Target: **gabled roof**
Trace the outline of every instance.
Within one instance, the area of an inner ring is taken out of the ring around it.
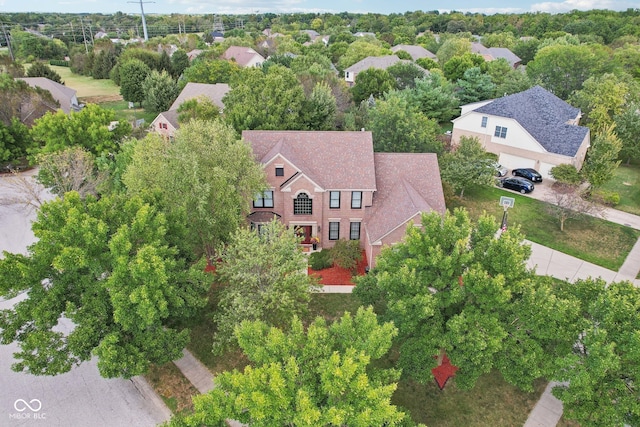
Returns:
[[[177,110],[169,110],[171,111],[167,111],[159,113],[153,121],[152,124],[153,125],[162,119],[166,120],[169,124],[171,124],[174,129],[179,129],[178,114]]]
[[[367,208],[365,220],[366,227],[370,242],[375,243],[422,212],[436,211],[442,214],[446,209],[436,153],[374,153],[377,191],[374,195],[372,206]]]
[[[425,58],[437,59],[436,55],[426,49],[422,46],[418,45],[404,45],[400,44],[402,45],[397,45],[392,47],[391,49],[393,53],[397,53],[400,50],[407,51],[405,52],[409,53],[414,61],[421,58]]]
[[[549,152],[571,157],[575,156],[584,139],[589,132],[589,128],[566,123],[574,123],[580,114],[580,110],[570,105],[538,85],[522,92],[497,99],[472,111],[479,113],[514,119]]]
[[[345,69],[345,72],[359,73],[370,68],[382,69],[386,69],[392,65],[393,65],[401,60],[395,55],[389,55],[378,57],[370,56],[360,61]]]
[[[54,99],[60,104],[60,108],[67,114],[74,110],[78,110],[78,106],[76,96],[77,91],[44,77],[24,77],[20,79],[26,82],[30,87],[37,87],[49,91]]]
[[[264,164],[280,156],[287,160],[311,180],[326,190],[376,190],[376,182],[374,166],[372,132],[312,131],[269,131],[247,130],[242,133],[243,138],[251,144],[256,160]]]
[[[229,92],[230,88],[228,84],[224,83],[210,84],[188,82],[179,95],[170,107],[169,110],[177,110],[183,102],[202,96],[207,98],[221,109],[224,109],[224,105],[222,102],[222,98]]]
[[[223,58],[229,60],[234,59],[236,63],[242,66],[245,66],[251,63],[252,60],[256,57],[260,57],[260,62],[264,62],[265,58],[253,49],[249,47],[239,46],[231,46],[223,53]]]
[[[510,50],[507,48],[493,47],[488,49],[493,58],[503,58],[507,60],[512,67],[517,64],[521,62],[522,60]]]

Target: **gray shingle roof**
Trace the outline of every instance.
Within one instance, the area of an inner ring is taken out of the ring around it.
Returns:
[[[248,130],[242,132],[243,138],[251,144],[256,160],[262,163],[270,161],[279,154],[285,158],[312,180],[325,189],[334,189],[375,190],[376,184],[374,165],[372,136],[371,132],[314,131],[270,131]]]
[[[520,58],[507,48],[492,47],[488,49],[490,54],[495,58],[504,58],[509,62],[512,67],[516,64],[522,62],[521,58]]]
[[[585,137],[590,130],[586,127],[568,124],[576,119],[580,113],[579,109],[572,106],[538,85],[526,91],[500,98],[478,108],[474,111],[479,113],[514,119],[549,152],[571,157],[575,156]]]
[[[74,101],[76,101],[76,90],[68,87],[44,77],[23,77],[18,79],[25,81],[30,87],[37,87],[49,91],[54,99],[60,104],[60,108],[66,113],[68,114],[78,106]]]
[[[378,57],[370,56],[345,69],[345,72],[360,73],[358,72],[364,71],[370,68],[382,69],[386,69],[392,65],[393,65],[401,60],[395,55],[390,55]]]
[[[365,226],[371,242],[377,241],[421,212],[437,211],[442,214],[446,209],[440,176],[437,155],[432,153],[374,153],[377,191],[374,195],[372,207],[366,209]]]
[[[400,50],[407,51],[405,52],[409,53],[414,61],[421,58],[425,58],[437,59],[436,55],[426,49],[422,46],[418,45],[396,45],[391,48],[392,52],[396,53]]]
[[[230,89],[229,85],[224,83],[210,84],[188,82],[171,106],[168,110],[177,110],[183,102],[202,96],[206,97],[213,103],[221,109],[224,109],[224,104],[222,103],[222,99]]]

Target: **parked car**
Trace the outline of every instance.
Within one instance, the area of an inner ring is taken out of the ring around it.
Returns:
[[[531,168],[518,168],[512,170],[512,175],[517,176],[519,176],[527,179],[533,182],[542,182],[542,177],[540,173],[535,170]]]
[[[499,180],[498,185],[501,187],[516,191],[517,191],[523,194],[528,193],[533,191],[535,187],[533,183],[526,179],[518,177],[507,177]]]
[[[493,165],[496,171],[496,176],[501,177],[503,177],[507,175],[508,169],[500,164],[496,162]]]

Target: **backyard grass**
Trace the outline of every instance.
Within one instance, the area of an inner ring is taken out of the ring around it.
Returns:
[[[152,365],[149,371],[145,376],[147,380],[169,408],[174,414],[182,412],[189,412],[193,410],[193,405],[191,397],[200,393],[173,363],[172,361],[161,366]]]
[[[126,121],[132,123],[136,120],[143,119],[145,120],[145,124],[149,126],[158,114],[150,112],[138,107],[129,109],[127,101],[121,100],[116,101],[111,101],[101,102],[99,105],[103,108],[115,111],[117,119]]]
[[[640,215],[640,165],[619,165],[612,180],[603,186],[603,190],[608,191],[617,192],[620,196],[620,203],[614,208],[636,215]]]
[[[597,218],[589,217],[566,221],[564,233],[559,228],[559,221],[548,214],[546,210],[547,203],[540,201],[498,188],[480,187],[466,192],[463,200],[457,199],[450,204],[450,208],[462,206],[468,209],[472,218],[477,218],[485,211],[500,221],[503,213],[503,208],[498,205],[499,197],[505,195],[516,198],[515,205],[508,213],[509,227],[516,224],[521,226],[521,230],[527,239],[537,243],[614,271],[618,271],[633,246],[640,236],[640,231]]]
[[[96,80],[91,77],[78,75],[72,73],[69,67],[57,66],[49,66],[59,74],[65,85],[77,91],[77,96],[81,102],[86,102],[86,98],[106,97],[111,98],[116,97],[120,97],[119,88],[111,79],[102,79]],[[99,103],[94,100],[90,102]]]

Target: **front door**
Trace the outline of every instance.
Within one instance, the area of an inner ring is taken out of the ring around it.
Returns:
[[[300,243],[306,244],[310,244],[311,242],[310,240],[312,236],[311,234],[312,232],[312,226],[296,226],[295,229],[297,235],[303,238],[302,242]]]

